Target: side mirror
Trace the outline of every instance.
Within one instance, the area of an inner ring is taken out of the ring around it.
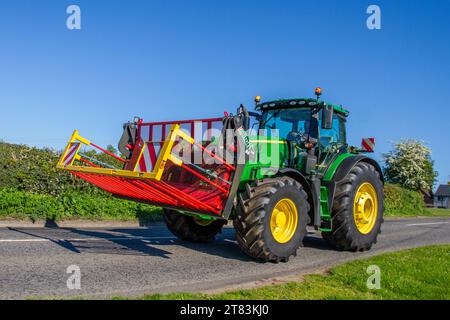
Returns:
[[[322,114],[321,125],[322,129],[332,129],[333,121],[333,112],[334,114],[333,106],[331,105],[325,105],[322,110]]]

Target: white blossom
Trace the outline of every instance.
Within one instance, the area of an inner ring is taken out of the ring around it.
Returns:
[[[432,169],[431,149],[426,146],[423,141],[412,139],[406,139],[394,144],[394,150],[390,151],[389,153],[383,154],[384,160],[386,165],[385,169],[385,173],[388,179],[394,183],[398,183],[407,188],[417,190],[431,190],[436,174]]]

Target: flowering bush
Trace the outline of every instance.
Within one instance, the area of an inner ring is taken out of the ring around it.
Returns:
[[[433,162],[431,158],[431,149],[424,145],[424,143],[420,141],[412,139],[407,139],[394,144],[394,149],[388,153],[382,155],[383,156],[385,163],[384,173],[387,181],[400,185],[403,187],[413,190],[422,190],[426,191],[431,190],[436,180],[437,174],[433,168]]]

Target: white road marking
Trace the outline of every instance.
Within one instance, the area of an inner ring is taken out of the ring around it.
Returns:
[[[3,242],[50,242],[50,240],[48,239],[0,239],[0,243]]]
[[[137,240],[149,240],[172,239],[176,239],[176,237],[173,237],[168,236],[164,237],[122,237],[100,238],[82,238],[60,239],[44,239],[40,238],[36,239],[35,238],[27,239],[0,239],[0,243],[26,242],[44,242],[67,241],[79,242],[86,241],[111,241],[118,240],[122,241]]]
[[[424,223],[410,224],[405,225],[407,226],[415,226],[430,225],[448,224],[450,222],[436,222],[434,223]]]

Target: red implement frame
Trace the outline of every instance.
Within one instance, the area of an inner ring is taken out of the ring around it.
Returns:
[[[137,141],[133,149],[132,155],[129,160],[125,160],[82,137],[75,131],[62,156],[57,167],[67,171],[89,182],[118,197],[189,212],[215,216],[221,216],[230,192],[231,186],[235,171],[235,167],[220,156],[205,148],[213,138],[219,136],[222,125],[222,118],[177,121],[145,123],[139,120]],[[181,142],[189,144],[201,152],[206,154],[215,160],[215,164],[195,164],[191,161],[182,160],[175,153],[174,148]],[[112,168],[83,154],[80,150],[81,145],[91,146],[124,164],[122,168]],[[211,131],[216,128],[216,132]]]

